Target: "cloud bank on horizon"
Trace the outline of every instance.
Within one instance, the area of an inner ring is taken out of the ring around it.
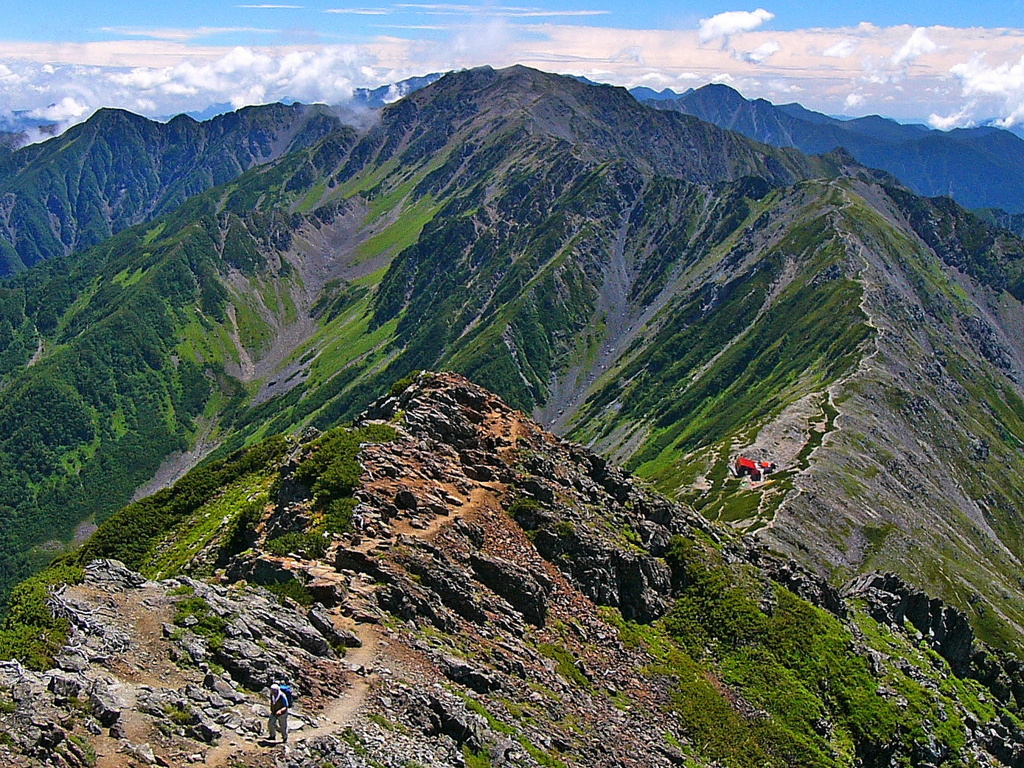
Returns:
[[[775,102],[798,101],[811,108],[834,114],[880,113],[902,119],[925,119],[943,130],[996,117],[1006,127],[1024,125],[1024,29],[1010,27],[877,25],[867,22],[846,26],[773,29],[779,14],[762,7],[711,14],[665,28],[630,28],[615,24],[608,8],[559,8],[441,3],[401,3],[312,9],[323,18],[358,20],[360,33],[327,40],[322,30],[274,28],[281,15],[310,11],[304,4],[238,4],[250,23],[184,27],[138,24],[98,27],[91,39],[71,41],[0,40],[0,116],[16,111],[42,121],[71,123],[86,119],[97,108],[112,105],[155,117],[205,109],[212,104],[246,105],[281,100],[336,103],[347,101],[356,87],[374,87],[416,75],[488,64],[499,68],[516,63],[619,85],[683,90],[710,82],[729,83],[749,98],[762,97]]]

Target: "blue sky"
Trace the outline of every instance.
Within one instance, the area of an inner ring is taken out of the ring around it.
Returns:
[[[0,35],[0,114],[18,110],[60,122],[82,120],[100,106],[119,106],[154,116],[201,109],[213,103],[247,104],[280,99],[343,102],[355,87],[375,86],[426,73],[485,64],[500,66],[519,63],[623,85],[683,90],[710,82],[728,82],[747,96],[798,102],[832,114],[883,114],[948,128],[994,117],[1013,124],[1024,122],[1024,0],[966,3],[946,0],[826,3],[766,0],[762,3],[595,0],[540,0],[536,2],[346,2],[339,0],[252,2],[181,0],[169,4],[118,0],[36,1],[6,16]]]
[[[75,2],[44,1],[20,4],[16,13],[6,15],[1,36],[8,40],[82,42],[122,38],[122,30],[198,29],[203,28],[230,30],[216,35],[223,43],[260,45],[292,37],[339,36],[352,42],[396,27],[437,24],[447,16],[450,21],[463,14],[459,10],[468,6],[500,12],[503,6],[496,3],[408,3],[284,2],[276,3],[181,0],[171,3],[144,3],[121,0],[79,0]],[[904,0],[900,2],[804,2],[767,3],[775,17],[769,27],[779,30],[853,26],[866,21],[878,26],[1024,27],[1024,0],[1008,0],[966,3],[961,0]],[[509,4],[517,18],[563,22],[571,20],[584,25],[630,29],[677,29],[697,26],[700,20],[731,10],[755,10],[732,2],[674,2],[669,0],[574,2],[559,1]],[[335,14],[330,10],[341,10],[349,13]]]

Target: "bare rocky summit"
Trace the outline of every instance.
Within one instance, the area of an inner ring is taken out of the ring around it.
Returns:
[[[894,575],[870,574],[839,590],[792,562],[781,560],[656,494],[593,453],[547,432],[495,396],[452,374],[421,374],[404,389],[373,404],[360,424],[389,424],[398,438],[362,446],[351,531],[327,535],[323,553],[271,554],[266,542],[316,526],[316,500],[296,471],[315,443],[299,441],[275,469],[279,482],[253,531],[254,545],[220,562],[212,544],[175,576],[154,581],[112,560],[93,560],[80,583],[51,589],[48,606],[70,624],[69,640],[55,656],[52,670],[32,670],[15,661],[0,663],[0,763],[15,766],[245,765],[250,766],[609,766],[748,765],[716,741],[713,729],[760,728],[771,764],[822,765],[767,730],[783,716],[739,675],[708,584],[721,582],[734,617],[749,607],[764,628],[796,608],[809,622],[797,636],[845,632],[840,647],[870,683],[863,706],[918,713],[917,731],[900,719],[884,738],[845,724],[853,715],[807,678],[807,690],[823,697],[815,727],[823,745],[847,743],[827,765],[1024,765],[1024,734],[1011,714],[1024,699],[1017,660],[992,654],[977,643],[963,614],[912,589]],[[288,747],[265,743],[266,689],[279,678],[289,679],[297,693]],[[313,602],[282,599],[258,584],[286,584],[296,578]],[[706,713],[723,712],[707,731],[693,704],[697,696],[715,696]],[[697,619],[708,634],[697,642],[683,605],[704,605]],[[735,647],[749,653],[768,642],[750,635]],[[945,720],[930,716],[924,702],[936,702]]]

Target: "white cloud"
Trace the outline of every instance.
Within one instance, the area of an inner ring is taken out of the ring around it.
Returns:
[[[734,55],[740,60],[756,64],[760,64],[780,50],[782,46],[776,41],[772,40],[764,43],[749,51],[743,52],[736,52]]]
[[[937,51],[939,46],[930,39],[926,28],[917,27],[904,44],[892,57],[892,63],[898,65],[912,61],[922,55]]]
[[[1006,97],[1013,97],[1024,91],[1024,56],[1015,63],[1003,62],[993,67],[987,66],[982,56],[975,56],[969,61],[955,66],[949,71],[963,81],[963,89],[966,94],[985,94]]]
[[[334,8],[330,9],[325,9],[323,13],[336,14],[363,15],[371,15],[378,16],[388,15],[392,12],[388,9],[380,8],[353,8],[349,9],[343,8]]]
[[[934,128],[945,131],[972,125],[974,121],[971,116],[973,111],[974,105],[969,103],[955,113],[947,116],[941,116],[933,113],[929,116],[928,121],[930,125]]]
[[[386,93],[382,100],[385,104],[389,104],[399,100],[407,94],[407,89],[401,85],[395,84],[390,84]]]
[[[477,15],[500,16],[512,18],[586,17],[610,14],[609,10],[553,10],[535,7],[500,6],[487,4],[479,5],[440,3],[433,4],[417,3],[399,3],[392,7],[405,11],[410,11],[433,15],[450,15],[454,16],[465,15]]]
[[[444,69],[456,68],[460,62],[471,61],[487,61],[495,52],[505,50],[514,45],[517,35],[515,28],[505,19],[499,17],[481,18],[475,23],[462,26],[454,30],[451,40],[446,43],[444,51],[440,53],[445,63]]]
[[[965,119],[1001,117],[1011,125],[1024,120],[1024,31],[930,27],[920,32],[911,26],[883,27],[866,24],[836,29],[768,30],[760,28],[772,15],[762,9],[705,19],[701,29],[643,30],[590,25],[570,20],[560,23],[512,16],[512,5],[416,4],[433,31],[428,34],[381,32],[358,45],[344,47],[310,43],[235,49],[210,44],[209,37],[193,38],[194,30],[177,30],[158,39],[147,29],[148,37],[70,44],[0,41],[0,105],[11,110],[46,109],[69,98],[89,109],[113,105],[155,116],[204,108],[212,103],[292,99],[340,102],[354,86],[375,87],[416,75],[484,64],[500,67],[518,63],[626,86],[661,83],[679,90],[709,82],[729,82],[747,97],[779,98],[797,91],[806,107],[830,113],[878,113],[919,120],[930,114],[954,117],[967,107]],[[398,13],[394,5],[350,10]]]
[[[962,92],[965,97],[994,97],[1000,99],[1004,106],[1004,116],[999,123],[1006,127],[1017,125],[1024,121],[1024,56],[1015,62],[1005,61],[995,66],[988,66],[982,56],[976,55],[968,61],[958,64],[950,69],[951,73],[961,81]]]
[[[187,28],[151,28],[113,27],[104,27],[101,31],[133,37],[138,37],[158,40],[179,41],[186,41],[198,38],[225,34],[242,33],[269,34],[278,34],[280,30],[248,27],[209,27]]]
[[[759,8],[751,12],[745,11],[731,11],[720,13],[707,19],[701,19],[699,23],[698,34],[701,43],[705,43],[721,38],[723,39],[723,45],[732,36],[739,33],[752,31],[758,28],[768,21],[774,18],[774,14],[762,8]]]
[[[93,110],[73,97],[64,97],[57,103],[44,108],[35,109],[29,112],[29,117],[60,123],[65,123],[77,120],[88,116]]]
[[[854,110],[861,106],[864,102],[865,98],[863,94],[859,92],[850,92],[844,100],[844,111]]]
[[[352,47],[330,46],[316,49],[288,50],[233,48],[212,59],[190,58],[169,66],[105,67],[54,66],[12,61],[0,64],[0,103],[14,104],[16,109],[28,106],[13,101],[9,96],[17,92],[23,101],[28,93],[40,104],[31,106],[30,115],[47,121],[72,123],[83,120],[99,107],[113,106],[157,116],[203,108],[214,103],[229,102],[235,107],[287,99],[309,102],[342,103],[350,98],[355,83],[367,80],[363,68],[374,63],[367,53]]]
[[[823,56],[831,58],[846,58],[852,55],[857,49],[859,45],[857,40],[849,38],[845,38],[822,51]]]
[[[14,72],[14,71],[4,64],[0,62],[0,84],[4,84],[9,86],[18,84],[22,81],[22,77]]]
[[[611,60],[614,62],[628,62],[643,66],[644,62],[643,53],[642,49],[638,46],[633,45],[623,49],[612,55]]]
[[[781,80],[775,79],[768,82],[768,86],[773,94],[788,95],[804,92],[804,88],[797,84],[788,83]]]

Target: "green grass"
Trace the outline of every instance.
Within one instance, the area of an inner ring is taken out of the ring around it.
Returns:
[[[311,607],[315,601],[313,595],[307,587],[297,578],[291,578],[284,581],[267,583],[261,585],[277,597],[283,604],[286,599],[292,600],[302,606]],[[345,649],[334,649],[343,654]]]
[[[225,632],[229,621],[213,612],[209,604],[203,599],[197,596],[189,596],[181,599],[175,605],[173,620],[174,624],[180,627],[186,627],[192,632],[205,638],[210,648],[217,649],[221,646],[226,638]]]
[[[251,353],[254,358],[258,358],[261,352],[265,351],[273,341],[274,335],[274,330],[261,316],[257,308],[250,303],[251,299],[235,294],[233,303],[235,311],[239,341],[245,349]]]
[[[563,647],[552,643],[542,643],[537,646],[537,651],[542,655],[553,660],[556,665],[556,672],[569,682],[574,684],[585,690],[591,690],[592,684],[578,668],[576,658],[570,651]]]
[[[121,287],[129,287],[139,282],[144,273],[143,268],[138,268],[133,273],[126,269],[114,276],[113,281]]]
[[[260,511],[269,501],[267,492],[272,480],[272,475],[265,471],[246,476],[219,492],[215,498],[200,507],[191,515],[175,527],[154,550],[142,571],[148,577],[156,579],[165,578],[188,571],[190,564],[196,556],[220,538],[222,544],[227,544],[235,522],[253,505]]]
[[[479,752],[472,749],[468,745],[463,745],[462,749],[465,768],[491,768],[492,762],[489,755],[484,752]]]
[[[0,659],[18,659],[32,669],[47,669],[53,666],[53,656],[68,639],[70,632],[70,626],[66,619],[54,617],[47,605],[49,590],[56,585],[78,583],[85,577],[81,567],[67,564],[65,557],[56,561],[40,573],[22,582],[12,590],[7,606],[7,611],[0,628]]]
[[[208,322],[197,317],[182,328],[181,332],[182,340],[176,348],[177,353],[197,363],[224,362],[238,362],[238,353],[225,326]]]
[[[339,515],[339,503],[350,498],[358,486],[363,470],[357,459],[362,442],[390,442],[398,436],[393,428],[385,425],[372,424],[358,429],[340,427],[325,433],[313,442],[308,456],[301,461],[294,474],[295,480],[307,486],[313,494],[314,508]]]
[[[396,255],[417,241],[425,225],[436,215],[442,205],[428,196],[418,200],[411,206],[403,210],[396,222],[359,245],[356,251],[356,264],[369,260],[381,254]]]
[[[174,725],[181,726],[185,726],[193,724],[196,716],[188,705],[169,704],[164,706],[164,714]]]
[[[361,357],[370,353],[383,344],[393,339],[397,325],[397,319],[378,327],[371,328],[368,306],[370,298],[366,296],[336,320],[330,323],[316,335],[313,344],[322,339],[327,342],[311,368],[311,378],[314,383],[323,382]]]
[[[309,533],[289,533],[265,542],[263,549],[270,554],[278,556],[287,556],[293,554],[297,554],[308,559],[320,559],[326,551],[327,541],[322,534],[311,532]]]
[[[962,713],[968,707],[982,723],[996,714],[991,705],[983,712],[977,682],[957,680],[932,652],[916,648],[907,637],[884,629],[859,610],[855,615],[862,641],[883,653],[886,660],[878,677],[857,649],[849,629],[836,619],[776,585],[771,610],[762,610],[763,591],[760,582],[701,543],[677,541],[669,559],[676,577],[683,586],[679,600],[662,622],[644,626],[622,621],[617,612],[605,608],[601,617],[615,628],[626,647],[647,651],[653,663],[641,672],[671,680],[672,693],[668,708],[678,716],[681,733],[693,755],[733,768],[852,766],[865,749],[884,749],[895,743],[899,754],[909,754],[915,741],[930,733],[949,750],[950,765],[964,757],[965,734]],[[878,694],[882,687],[898,692],[902,706]],[[909,675],[900,660],[909,659],[919,670]]]
[[[316,207],[325,193],[327,186],[326,182],[322,182],[312,187],[295,207],[296,212],[302,213],[307,212]]]
[[[205,506],[220,498],[225,488],[239,484],[222,505],[213,505],[203,517],[199,539],[228,514],[239,514],[245,510],[245,478],[265,471],[269,474],[288,448],[287,439],[276,435],[220,461],[210,461],[189,472],[173,486],[123,508],[102,523],[92,537],[75,556],[82,564],[99,557],[120,559],[133,569],[145,569],[159,553],[168,536]],[[177,548],[170,542],[176,553],[168,558],[168,564],[181,563],[194,543]],[[258,493],[259,482],[254,479],[250,489]]]

